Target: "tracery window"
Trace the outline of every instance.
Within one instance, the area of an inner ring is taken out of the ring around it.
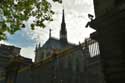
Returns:
[[[79,69],[80,65],[79,67],[80,63],[78,57],[76,60],[76,72],[79,72],[80,71],[80,67]]]

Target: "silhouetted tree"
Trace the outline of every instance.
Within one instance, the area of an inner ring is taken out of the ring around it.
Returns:
[[[39,26],[44,28],[45,26],[44,21],[52,21],[52,16],[54,13],[52,9],[50,8],[52,7],[51,3],[47,0],[0,0],[0,40],[2,40],[6,39],[6,36],[5,32],[10,32],[8,33],[13,34],[17,31],[20,30],[20,29],[25,27],[25,23],[30,17],[34,17],[35,19],[31,24],[31,28],[33,31],[35,26]],[[59,0],[52,0],[52,1],[61,3],[63,1]]]

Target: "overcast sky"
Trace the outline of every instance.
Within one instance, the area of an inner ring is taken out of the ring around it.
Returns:
[[[8,41],[4,41],[4,43],[14,45],[22,48],[21,53],[21,55],[26,57],[33,58],[34,58],[34,49],[37,43],[38,44],[40,41],[41,45],[41,46],[46,42],[49,36],[49,30],[51,27],[52,31],[52,36],[56,38],[59,38],[59,32],[61,24],[62,16],[62,10],[64,7],[65,13],[66,27],[67,29],[68,41],[72,43],[78,44],[80,40],[81,44],[84,40],[84,38],[89,37],[89,34],[95,31],[90,28],[85,28],[86,23],[89,21],[88,17],[88,13],[90,14],[94,14],[93,5],[93,0],[63,0],[63,5],[58,3],[52,3],[53,5],[53,10],[55,11],[55,15],[53,17],[54,20],[55,21],[46,23],[46,28],[42,29],[41,28],[37,28],[37,29],[33,31],[28,28],[23,29],[20,31],[16,32],[16,34],[14,35],[8,35]],[[26,24],[30,23],[30,21]]]

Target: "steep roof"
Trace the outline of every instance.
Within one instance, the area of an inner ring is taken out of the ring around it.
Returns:
[[[43,48],[53,48],[62,49],[70,47],[77,46],[75,44],[67,43],[52,37],[50,37],[42,47]]]

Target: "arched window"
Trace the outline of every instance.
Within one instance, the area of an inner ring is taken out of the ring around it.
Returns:
[[[68,70],[71,71],[72,71],[72,63],[70,59],[68,62]]]
[[[51,54],[51,52],[49,50],[47,53],[47,56],[50,56]]]
[[[44,57],[44,52],[41,52],[40,59],[43,59]]]
[[[79,67],[80,63],[78,58],[76,58],[76,72],[79,72],[80,71],[80,67],[79,69],[80,65]]]

